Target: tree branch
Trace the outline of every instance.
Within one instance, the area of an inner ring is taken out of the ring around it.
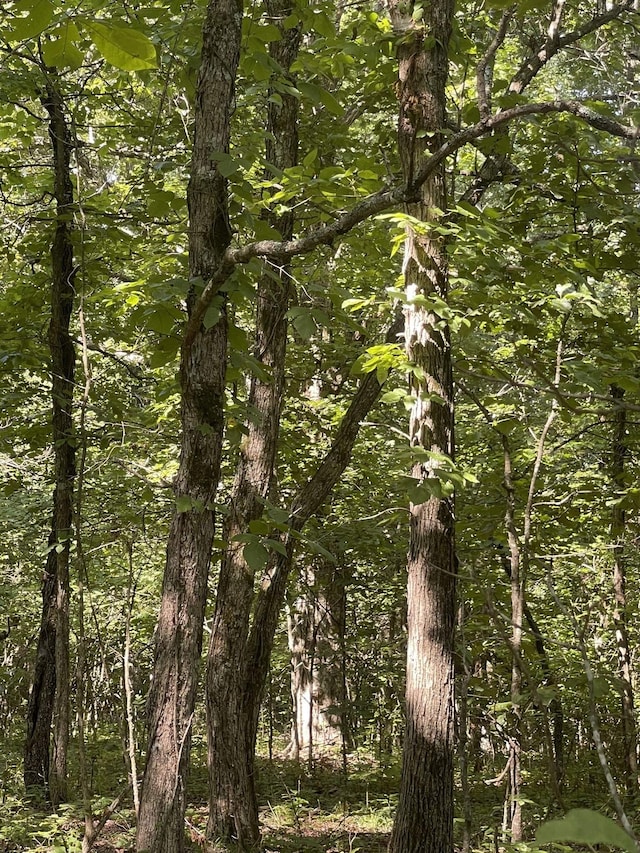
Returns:
[[[537,52],[533,54],[523,63],[510,82],[508,91],[519,95],[533,79],[545,64],[562,49],[577,42],[587,35],[621,16],[624,12],[632,10],[634,5],[634,0],[626,0],[600,15],[594,17],[579,27],[561,37],[558,34],[564,4],[564,0],[555,0],[546,40],[539,48]]]
[[[481,117],[489,117],[491,110],[491,89],[493,74],[493,68],[496,54],[503,43],[510,23],[516,11],[516,6],[514,5],[504,11],[495,35],[486,52],[476,67],[476,83],[478,104]]]
[[[262,240],[227,249],[213,274],[209,279],[193,308],[184,333],[183,349],[188,351],[209,307],[221,286],[230,276],[237,265],[246,264],[255,258],[268,259],[278,264],[283,264],[293,257],[306,254],[323,245],[332,245],[334,241],[348,233],[361,223],[394,206],[415,201],[422,186],[449,156],[467,144],[516,120],[536,115],[540,116],[557,113],[569,113],[591,127],[622,139],[636,140],[640,134],[640,128],[623,124],[600,114],[574,100],[555,100],[546,102],[518,105],[485,118],[451,136],[425,162],[410,184],[383,189],[369,196],[328,223],[315,228],[306,234],[294,239],[282,241]]]

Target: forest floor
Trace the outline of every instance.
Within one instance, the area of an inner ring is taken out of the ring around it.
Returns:
[[[258,789],[264,853],[383,853],[387,847],[398,790],[398,771],[396,767],[385,769],[371,762],[350,762],[347,778],[339,762],[328,759],[316,763],[312,771],[297,762],[263,758],[259,763],[259,780]],[[79,850],[83,827],[79,805],[71,805],[54,815],[37,812],[9,796],[0,806],[0,853],[21,853],[28,850],[41,853],[72,853]],[[134,814],[130,805],[116,812],[106,823],[93,849],[97,853],[130,853],[134,848]],[[187,827],[192,851],[215,852],[205,839],[206,813],[206,772],[196,767],[192,781],[191,805],[187,813]],[[106,796],[95,806],[108,802]]]

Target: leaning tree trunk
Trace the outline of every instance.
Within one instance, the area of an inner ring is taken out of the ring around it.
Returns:
[[[52,267],[51,314],[48,336],[51,360],[52,402],[52,444],[54,449],[55,481],[52,522],[42,591],[43,605],[34,674],[27,710],[27,734],[24,753],[24,780],[27,791],[37,793],[57,804],[66,798],[67,752],[69,733],[69,558],[73,518],[73,490],[75,474],[75,451],[72,416],[75,360],[75,352],[69,329],[73,305],[75,270],[71,233],[72,225],[73,186],[70,173],[71,139],[65,116],[63,99],[53,80],[48,79],[42,102],[49,116],[49,134],[53,155],[56,222],[51,252]],[[53,760],[50,764],[50,738],[52,719],[54,723]]]
[[[453,384],[449,331],[446,323],[429,304],[430,296],[447,301],[448,275],[445,247],[440,236],[409,226],[405,248],[404,271],[407,297],[405,339],[408,357],[418,369],[411,377],[413,402],[409,428],[411,445],[418,452],[412,473],[417,485],[433,487],[431,495],[420,495],[410,506],[410,538],[408,560],[408,607],[406,725],[399,803],[389,847],[390,853],[447,853],[453,849],[454,695],[454,635],[456,615],[456,577],[453,496],[438,478],[443,457],[452,459],[454,445]],[[453,17],[453,0],[435,0],[423,8],[424,21],[413,22],[412,9],[395,2],[390,9],[395,30],[399,35],[399,147],[405,178],[409,187],[430,149],[439,147],[445,122],[445,90],[448,68],[448,47]],[[442,167],[415,193],[416,201],[407,205],[407,213],[428,225],[446,208],[445,174]]]
[[[249,525],[263,516],[265,501],[271,492],[284,388],[284,374],[287,338],[287,313],[293,292],[289,267],[283,264],[277,276],[267,270],[258,283],[254,356],[268,371],[267,381],[254,374],[248,396],[248,409],[251,413],[242,447],[223,538],[228,544],[222,561],[207,662],[207,715],[208,725],[209,817],[207,831],[210,838],[236,842],[244,849],[253,849],[259,842],[258,812],[253,773],[253,748],[246,740],[246,708],[244,700],[244,684],[249,623],[254,594],[254,568],[245,557],[244,546],[237,539],[249,531]],[[268,102],[266,162],[282,171],[296,165],[298,145],[297,127],[298,99],[283,91]],[[290,0],[268,0],[267,9],[268,16],[281,30],[281,39],[270,44],[270,55],[286,75],[298,52],[301,36],[300,27],[285,29],[281,23],[293,12]],[[292,238],[294,222],[292,210],[280,215],[268,215],[269,222],[286,240]]]
[[[182,345],[180,369],[182,433],[180,467],[175,481],[176,507],[169,535],[157,633],[152,685],[148,702],[148,739],[147,760],[141,793],[136,843],[137,850],[155,853],[178,853],[184,848],[184,821],[191,738],[214,526],[213,508],[220,471],[223,433],[227,338],[225,298],[219,294],[216,305],[219,315],[202,324],[195,286],[188,299],[188,320]],[[188,192],[190,273],[193,279],[208,281],[216,270],[231,237],[226,180],[216,168],[216,156],[229,150],[230,124],[241,35],[242,3],[235,0],[211,0],[206,11],[196,102],[194,143]]]

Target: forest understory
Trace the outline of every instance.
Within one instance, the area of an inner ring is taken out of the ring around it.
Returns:
[[[640,582],[640,0],[6,0],[0,6],[0,851],[183,853],[186,849],[278,853],[527,853],[609,849],[640,853],[639,696]]]

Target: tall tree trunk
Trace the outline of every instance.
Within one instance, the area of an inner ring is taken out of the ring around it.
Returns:
[[[244,849],[252,849],[260,842],[253,768],[253,753],[245,738],[246,727],[244,685],[249,624],[254,594],[254,570],[247,560],[238,537],[248,532],[250,523],[263,516],[265,502],[271,490],[284,389],[284,373],[287,338],[287,312],[293,292],[289,268],[284,264],[276,278],[269,270],[259,280],[254,355],[269,371],[268,381],[252,376],[248,399],[248,409],[251,414],[242,448],[223,536],[228,545],[222,561],[207,662],[207,717],[208,721],[209,811],[208,836],[238,843]],[[298,100],[293,95],[282,92],[269,101],[267,124],[266,162],[280,171],[296,165],[298,145],[297,128]],[[270,55],[286,75],[298,52],[301,35],[300,27],[285,29],[281,24],[292,12],[291,0],[268,0],[267,13],[281,30],[281,39],[270,44]],[[285,240],[293,235],[293,212],[287,211],[284,215],[268,217],[270,225],[278,230]]]
[[[633,681],[628,626],[628,611],[626,591],[625,535],[626,531],[626,516],[624,508],[619,502],[624,490],[625,459],[627,452],[626,433],[627,429],[626,412],[623,402],[624,390],[613,385],[610,392],[614,408],[614,428],[611,470],[611,479],[617,494],[612,510],[611,529],[611,537],[613,544],[613,581],[615,605],[614,614],[614,622],[618,651],[618,674],[620,679],[622,712],[621,716],[625,764],[624,771],[627,793],[631,803],[637,799],[638,791],[637,732],[635,723]]]
[[[408,559],[408,607],[406,725],[399,803],[389,848],[392,853],[446,853],[453,849],[454,693],[454,637],[456,614],[456,568],[454,544],[453,495],[443,493],[437,476],[442,457],[452,458],[454,447],[453,380],[449,332],[445,321],[427,304],[430,297],[446,301],[448,294],[448,268],[442,237],[409,226],[405,246],[404,270],[406,291],[405,340],[409,360],[420,369],[411,378],[413,401],[409,429],[411,445],[418,451],[412,473],[417,482],[433,482],[433,496],[410,506],[410,539]],[[427,153],[441,145],[445,118],[445,91],[448,69],[448,47],[452,24],[454,0],[435,0],[423,8],[423,21],[414,23],[411,8],[394,2],[390,8],[395,31],[399,34],[399,146],[405,179],[409,188]],[[416,201],[407,205],[407,213],[428,225],[446,208],[445,174],[442,167],[416,193]]]
[[[212,324],[202,324],[194,285],[187,300],[189,319],[182,345],[180,367],[182,440],[180,464],[175,483],[177,505],[170,529],[156,639],[153,679],[148,704],[149,743],[141,793],[136,843],[137,850],[158,853],[178,853],[184,848],[184,821],[191,738],[214,525],[213,505],[220,473],[224,417],[227,335],[225,296],[219,295],[212,309],[220,312]],[[237,0],[211,0],[206,11],[196,100],[194,144],[188,193],[190,276],[209,281],[231,239],[226,180],[215,167],[216,155],[229,150],[230,124],[242,26],[242,3]]]
[[[522,550],[515,524],[515,514],[516,498],[511,454],[507,435],[502,437],[504,456],[504,485],[507,496],[505,518],[505,525],[509,548],[509,556],[505,567],[510,578],[511,616],[512,631],[511,636],[511,723],[510,738],[509,773],[507,781],[505,810],[507,810],[512,842],[519,842],[522,838],[522,811],[521,798],[522,776],[521,762],[522,718],[521,704],[522,684],[522,650],[525,580],[522,570]]]
[[[75,352],[69,330],[73,306],[75,269],[71,235],[72,225],[73,186],[70,173],[71,139],[64,111],[64,102],[54,80],[48,78],[42,102],[49,116],[49,134],[53,156],[56,223],[51,252],[52,267],[51,314],[48,336],[51,360],[52,402],[52,443],[54,450],[55,480],[52,523],[42,590],[43,606],[34,673],[27,710],[27,734],[24,753],[24,780],[27,791],[38,792],[56,804],[66,799],[67,752],[69,733],[69,558],[73,519],[73,492],[75,469],[72,412],[74,384]],[[53,759],[50,764],[50,736],[52,719],[54,723]]]

